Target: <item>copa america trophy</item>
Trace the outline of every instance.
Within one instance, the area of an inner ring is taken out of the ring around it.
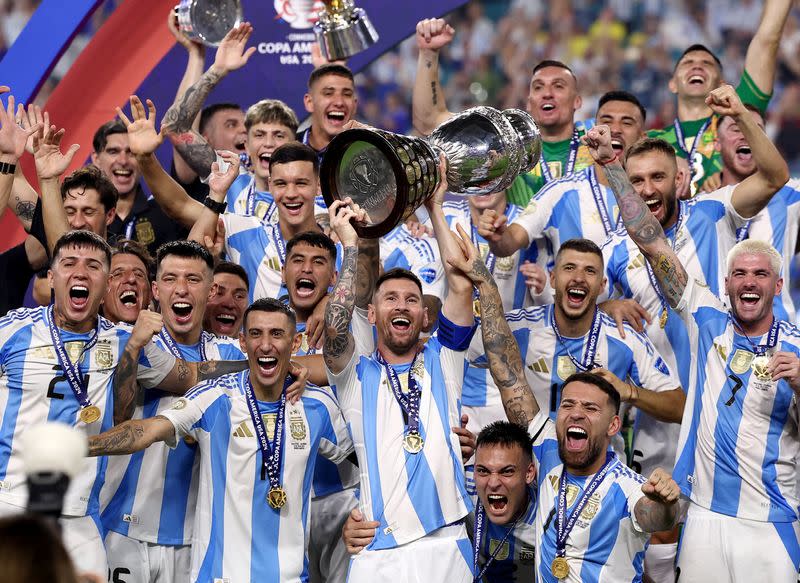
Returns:
[[[517,176],[532,169],[539,159],[541,148],[540,131],[530,114],[517,109],[499,110],[489,107],[482,106],[469,109],[451,118],[439,126],[425,139],[400,135],[374,128],[354,128],[340,133],[329,143],[321,167],[321,187],[326,203],[330,206],[335,200],[349,197],[368,214],[367,224],[354,226],[360,237],[375,238],[385,235],[405,220],[433,194],[440,182],[438,166],[439,152],[444,152],[447,163],[446,175],[449,192],[467,195],[487,194],[507,189]]]
[[[200,42],[207,46],[218,46],[228,32],[242,22],[242,9],[240,0],[182,0],[175,8],[179,29],[189,38]]]
[[[352,0],[324,0],[324,6],[320,11],[314,29],[323,56],[329,61],[344,60],[364,50],[374,44],[379,37],[364,10],[355,6]]]

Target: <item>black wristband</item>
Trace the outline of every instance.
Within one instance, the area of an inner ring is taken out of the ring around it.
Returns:
[[[214,200],[208,195],[203,201],[203,205],[218,214],[223,214],[227,209],[227,204],[224,202],[218,202]]]
[[[16,164],[14,163],[0,162],[0,174],[14,174],[16,170]]]

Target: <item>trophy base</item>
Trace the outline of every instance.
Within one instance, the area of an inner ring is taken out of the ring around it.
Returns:
[[[329,61],[344,60],[370,47],[378,40],[379,36],[363,9],[359,8],[354,8],[347,13],[336,14],[332,16],[326,14],[313,27],[323,56]]]
[[[188,37],[210,47],[218,47],[230,29],[238,26],[242,21],[242,9],[239,0],[182,0],[174,8],[180,30]]]

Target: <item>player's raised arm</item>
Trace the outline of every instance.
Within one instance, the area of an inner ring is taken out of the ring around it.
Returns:
[[[416,30],[417,45],[419,50],[416,75],[412,98],[412,118],[414,127],[421,133],[426,135],[453,115],[446,107],[444,96],[439,77],[439,50],[451,42],[455,32],[453,28],[442,19],[433,18],[420,21],[417,25]]]
[[[630,237],[637,245],[651,265],[663,294],[673,308],[677,306],[687,284],[687,273],[671,246],[658,219],[650,212],[645,202],[632,186],[622,165],[611,145],[611,135],[608,126],[600,125],[591,129],[582,139],[589,149],[595,161],[602,166],[616,198],[622,220]]]
[[[789,0],[767,0],[763,3],[763,7],[759,25],[748,47],[745,59],[745,71],[750,77],[758,90],[766,96],[770,96],[773,92],[778,50],[783,29],[793,2]]]
[[[669,473],[657,467],[642,486],[642,492],[646,495],[638,500],[634,509],[634,513],[639,526],[646,532],[652,533],[671,529],[676,523],[678,517],[680,489]]]
[[[482,337],[491,375],[500,392],[506,415],[510,421],[527,428],[539,411],[539,406],[525,378],[522,359],[518,345],[506,320],[501,297],[497,285],[469,235],[457,224],[458,234],[453,236],[462,253],[447,259],[448,263],[470,279],[478,290],[480,299]]]

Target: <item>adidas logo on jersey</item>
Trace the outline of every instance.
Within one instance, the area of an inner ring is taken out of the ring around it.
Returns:
[[[233,437],[243,437],[252,438],[254,435],[248,426],[247,421],[242,421],[233,433]]]
[[[129,523],[132,524],[139,524],[139,518],[137,515],[129,514],[125,513],[127,514],[123,514],[123,522]]]
[[[645,263],[645,260],[641,252],[634,260],[630,261],[627,270],[631,270],[639,268],[644,267]]]
[[[543,373],[545,374],[549,374],[550,370],[544,357],[541,358],[528,366],[529,369],[535,372]]]

